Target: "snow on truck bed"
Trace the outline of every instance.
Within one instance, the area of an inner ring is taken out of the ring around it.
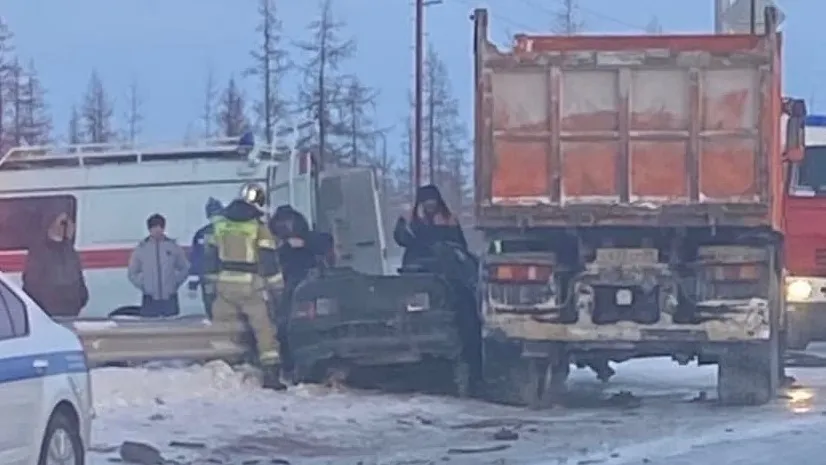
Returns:
[[[283,394],[262,390],[251,370],[235,370],[221,362],[182,368],[106,368],[93,371],[93,385],[97,415],[94,427],[92,465],[101,465],[117,455],[117,447],[125,440],[144,442],[157,446],[167,458],[184,463],[232,464],[259,458],[284,458],[294,464],[339,463],[394,464],[449,460],[453,464],[483,464],[506,458],[508,464],[554,464],[560,461],[600,460],[605,464],[638,463],[644,457],[658,458],[723,440],[771,435],[794,428],[826,423],[820,412],[826,405],[818,396],[826,396],[826,377],[820,369],[805,370],[795,374],[809,388],[771,406],[743,409],[720,408],[709,403],[689,401],[703,390],[713,395],[714,367],[679,367],[664,360],[644,360],[618,365],[618,376],[607,385],[600,385],[586,369],[575,372],[570,407],[538,411],[492,405],[481,402],[412,394],[404,395],[328,389],[320,386],[296,386]],[[642,400],[629,402],[610,396],[620,391],[630,391]],[[503,430],[516,433],[519,439],[504,440],[494,437]],[[169,445],[173,441],[189,443],[188,447]]]

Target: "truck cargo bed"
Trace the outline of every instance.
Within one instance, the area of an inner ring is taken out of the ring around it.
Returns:
[[[776,203],[780,195],[782,170],[779,149],[780,85],[778,35],[606,36],[517,36],[512,50],[500,51],[487,40],[487,12],[476,10],[476,116],[475,161],[477,224],[484,227],[603,225],[689,225],[779,226]]]

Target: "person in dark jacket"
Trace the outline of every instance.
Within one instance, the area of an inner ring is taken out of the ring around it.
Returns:
[[[42,234],[29,247],[24,271],[22,276],[23,290],[42,308],[51,316],[76,317],[87,303],[89,296],[83,273],[80,257],[74,246],[75,224],[68,212],[59,211],[45,214]]]
[[[439,259],[443,265],[451,263],[445,256],[437,257],[436,253],[447,253],[451,247],[458,247],[468,259],[475,261],[475,257],[467,251],[467,243],[460,225],[449,209],[437,187],[433,185],[425,185],[418,189],[412,212],[408,218],[400,217],[394,229],[394,240],[405,249],[402,261],[403,269],[424,259]],[[445,276],[451,284],[456,304],[456,321],[462,340],[463,351],[462,355],[469,368],[470,374],[471,389],[477,391],[481,385],[481,323],[477,310],[475,287],[475,268],[470,270],[471,276],[464,276],[468,271],[459,271],[463,276]],[[468,266],[449,266],[453,270],[466,270]]]
[[[413,209],[409,217],[399,217],[394,230],[394,239],[398,245],[405,249],[402,261],[403,267],[408,266],[424,258],[431,258],[433,254],[433,245],[440,242],[456,243],[463,249],[467,249],[467,243],[460,225],[449,209],[436,185],[425,185],[418,188]]]
[[[283,269],[285,287],[283,297],[279,303],[279,308],[270,309],[274,315],[280,341],[285,374],[288,378],[293,369],[293,362],[289,346],[288,333],[292,296],[296,288],[308,275],[310,271],[318,266],[325,252],[323,245],[316,234],[311,230],[307,219],[290,205],[283,205],[278,207],[270,219],[268,226],[270,230],[281,242],[278,247],[279,261]]]
[[[189,275],[190,279],[187,285],[189,292],[194,295],[200,286],[201,295],[206,315],[211,318],[212,313],[211,311],[215,296],[214,284],[207,282],[204,278],[204,254],[205,246],[208,236],[212,234],[214,228],[213,221],[222,212],[224,207],[220,201],[214,198],[210,197],[205,206],[205,213],[209,223],[202,227],[194,234],[190,250],[190,266]]]
[[[286,286],[290,287],[291,283],[296,285],[307,276],[310,270],[317,266],[320,258],[325,252],[322,248],[318,237],[310,228],[308,221],[302,214],[289,205],[283,205],[278,207],[269,222],[269,227],[272,233],[282,241],[279,247],[279,258],[282,266]]]

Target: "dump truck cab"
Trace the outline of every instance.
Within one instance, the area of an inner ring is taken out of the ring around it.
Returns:
[[[790,349],[804,350],[811,340],[826,340],[826,115],[808,115],[805,120],[805,149],[799,159],[790,161],[788,169],[785,211],[786,233],[784,245],[785,250],[786,288],[787,309],[789,318],[788,345]]]
[[[725,404],[761,404],[772,398],[780,383],[784,329],[782,260],[785,154],[781,134],[782,114],[780,48],[775,9],[766,9],[766,35],[551,36],[517,35],[512,49],[500,50],[487,40],[487,11],[475,11],[475,142],[476,220],[489,245],[482,262],[482,296],[484,373],[490,400],[523,405],[551,402],[563,392],[570,365],[667,355],[684,364],[696,359],[718,363],[718,398]],[[803,137],[788,137],[791,150]],[[803,125],[799,116],[786,122]]]

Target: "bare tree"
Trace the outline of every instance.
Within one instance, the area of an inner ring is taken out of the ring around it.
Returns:
[[[215,82],[213,68],[210,66],[207,71],[205,86],[204,100],[202,109],[201,118],[203,126],[203,136],[206,140],[215,136],[215,129],[213,128],[213,124],[216,119],[216,105],[218,98],[218,93]]]
[[[465,192],[468,182],[466,174],[469,139],[467,129],[461,118],[458,100],[453,93],[446,65],[438,54],[435,46],[429,46],[425,64],[426,139],[427,154],[430,182],[440,187],[449,203],[458,208],[465,202]]]
[[[352,38],[344,39],[341,34],[345,24],[334,19],[331,0],[321,0],[319,18],[307,25],[311,35],[310,41],[297,43],[298,48],[309,56],[302,69],[303,78],[298,97],[299,111],[316,126],[310,134],[309,140],[302,141],[303,145],[317,153],[319,169],[323,169],[327,161],[336,160],[346,142],[334,148],[329,138],[336,123],[331,120],[331,109],[339,100],[343,93],[343,83],[339,70],[343,61],[353,56],[357,46]]]
[[[377,147],[370,159],[370,164],[375,170],[379,178],[380,190],[381,198],[386,201],[390,195],[392,191],[393,176],[396,165],[396,160],[389,155],[387,143],[387,134],[384,131],[375,133],[375,141],[373,145]]]
[[[387,240],[393,254],[401,253],[392,237],[394,224],[399,215],[404,215],[409,212],[415,193],[415,188],[413,182],[413,167],[414,135],[412,95],[408,95],[408,115],[400,120],[400,142],[398,146],[399,158],[391,159],[382,170],[388,174],[382,177],[383,195],[383,207],[385,230],[388,235]]]
[[[23,72],[16,58],[9,66],[7,73],[7,78],[5,83],[7,87],[7,98],[10,108],[10,123],[8,127],[8,140],[14,146],[19,146],[24,144],[24,134],[25,130],[24,125],[22,91],[24,85],[23,80]]]
[[[7,135],[7,141],[14,146],[43,144],[48,141],[51,130],[51,118],[49,117],[45,101],[45,92],[40,83],[34,64],[30,62],[25,70],[16,59],[8,70],[8,78],[4,81],[7,88],[6,98],[9,105],[9,121]]]
[[[85,141],[89,143],[105,143],[113,141],[116,137],[116,133],[113,129],[113,124],[114,106],[105,89],[102,80],[97,72],[93,71],[91,75],[87,90],[83,100],[83,104],[80,111],[81,121]]]
[[[365,163],[372,163],[376,139],[381,131],[376,128],[373,116],[375,109],[375,100],[377,96],[377,92],[367,87],[355,76],[350,76],[343,85],[340,100],[335,108],[338,118],[332,132],[346,141],[346,146],[340,155],[339,162],[346,162],[353,166]]]
[[[246,102],[242,91],[237,85],[235,78],[231,77],[223,94],[219,103],[216,116],[216,120],[221,136],[228,137],[236,137],[241,135],[250,128],[249,120],[246,114]]]
[[[22,125],[21,131],[23,140],[32,145],[46,145],[51,139],[51,133],[53,129],[52,120],[45,99],[45,91],[39,78],[34,62],[30,60],[19,81],[19,90],[18,95],[19,105],[17,105]]]
[[[262,41],[259,48],[251,51],[254,64],[244,72],[245,76],[254,76],[260,79],[261,91],[260,97],[254,104],[254,110],[256,117],[256,125],[269,145],[273,143],[274,129],[287,115],[288,109],[288,103],[280,94],[281,83],[290,67],[287,51],[281,47],[282,37],[282,25],[277,16],[275,0],[259,0],[258,12],[262,18],[257,30],[261,35]]]
[[[137,141],[143,129],[142,124],[144,117],[142,112],[144,101],[137,82],[133,81],[129,87],[127,95],[128,108],[124,116],[126,123],[126,127],[124,133],[124,138],[133,144]]]
[[[574,35],[583,31],[585,26],[577,0],[560,0],[561,5],[555,15],[554,22],[551,29],[557,34],[570,35]]]
[[[400,161],[393,169],[394,176],[393,189],[391,194],[394,198],[392,204],[398,206],[412,201],[415,194],[414,189],[414,145],[415,141],[414,132],[414,115],[413,96],[408,93],[407,101],[408,114],[401,121],[403,130],[401,134],[401,142],[399,146],[399,151],[401,155]]]
[[[12,81],[12,73],[16,59],[14,56],[13,38],[13,34],[10,30],[7,23],[0,16],[0,155],[4,154],[9,147],[9,134],[7,121],[10,115],[9,92],[9,85]]]
[[[72,106],[70,117],[68,125],[67,138],[69,144],[79,144],[83,143],[83,132],[82,134],[80,115],[76,106]]]
[[[663,28],[657,16],[652,16],[649,22],[646,26],[645,31],[649,34],[656,35],[663,34]]]

